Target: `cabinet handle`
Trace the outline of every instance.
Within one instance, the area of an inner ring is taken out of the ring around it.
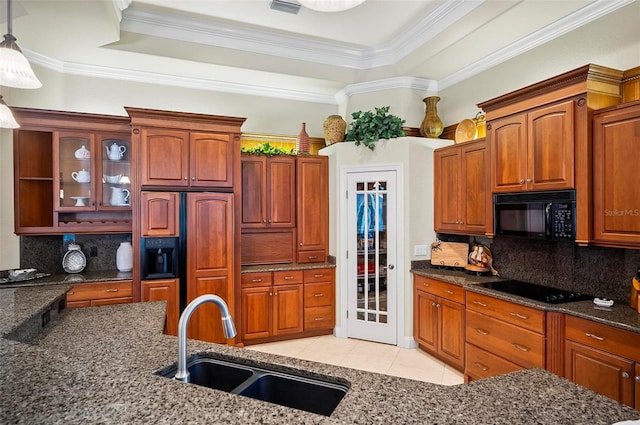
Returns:
[[[284,280],[291,280],[295,278],[292,276],[286,276],[285,275]]]
[[[627,373],[629,372],[622,372],[622,377],[625,379],[627,379],[631,376]]]
[[[313,255],[309,256],[308,255],[308,259],[317,259],[317,256]]]
[[[323,297],[324,294],[320,293],[316,293],[315,295],[314,293],[314,297]]]
[[[118,289],[116,288],[109,288],[111,289],[106,289],[105,292],[113,293],[114,292],[118,292]]]
[[[454,291],[448,290],[444,291],[448,294],[453,295],[454,293]]]
[[[423,283],[423,286],[427,287],[431,286],[427,283]]]
[[[605,339],[605,337],[601,337],[597,335],[589,333],[584,334],[588,337],[595,339],[599,341],[604,341]]]
[[[489,332],[485,330],[478,328],[474,328],[476,332],[482,335],[486,335],[485,336],[489,334]]]
[[[314,274],[314,278],[321,278],[325,276],[322,274]]]
[[[262,282],[262,279],[260,278],[256,278],[252,279],[253,284],[254,283],[257,283]]]
[[[530,318],[527,316],[521,315],[515,312],[511,312],[510,314],[515,317],[523,320],[527,320]]]
[[[484,371],[488,371],[489,369],[488,367],[478,362],[474,362],[474,366],[475,366],[480,369]]]
[[[315,320],[313,321],[322,321],[325,319],[322,317],[317,317],[313,319]]]
[[[530,351],[530,348],[516,343],[512,343],[511,345],[515,348],[521,351],[526,352]]]
[[[69,295],[73,295],[76,294],[72,291],[70,291],[66,294]]]
[[[478,305],[484,307],[488,307],[488,304],[478,301],[473,301],[473,304]]]

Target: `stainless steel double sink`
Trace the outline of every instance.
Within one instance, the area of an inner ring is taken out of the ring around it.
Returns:
[[[232,359],[210,357],[205,354],[195,354],[188,360],[187,365],[190,375],[190,384],[202,386],[293,408],[323,415],[330,416],[345,395],[349,388],[348,383],[330,379],[312,377],[293,372],[278,370],[256,365],[240,359]],[[156,372],[156,374],[168,378],[173,378],[178,365],[174,364]]]

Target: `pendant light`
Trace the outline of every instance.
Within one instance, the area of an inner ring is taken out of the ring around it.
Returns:
[[[0,94],[0,128],[19,128],[19,124],[18,124],[13,116],[11,111],[7,105]]]
[[[40,88],[42,84],[35,75],[28,61],[16,43],[16,39],[12,34],[11,0],[7,0],[7,21],[8,33],[4,35],[4,40],[0,44],[0,85],[5,86],[24,89],[33,89]]]
[[[359,5],[366,0],[298,0],[298,2],[307,8],[318,11],[323,12],[338,12],[347,10],[355,7]]]

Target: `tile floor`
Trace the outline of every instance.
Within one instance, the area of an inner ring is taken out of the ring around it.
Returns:
[[[405,349],[395,346],[348,338],[338,338],[332,335],[327,335],[272,343],[247,346],[246,348],[263,352],[313,361],[407,378],[444,385],[455,385],[463,383],[463,374],[439,361],[419,349]]]

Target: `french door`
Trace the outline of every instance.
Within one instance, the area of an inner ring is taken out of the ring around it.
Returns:
[[[397,291],[396,262],[396,174],[393,170],[392,171],[360,172],[349,173],[347,177],[347,222],[348,236],[347,247],[348,277],[347,336],[362,339],[396,345],[397,339],[397,308],[396,297]]]

